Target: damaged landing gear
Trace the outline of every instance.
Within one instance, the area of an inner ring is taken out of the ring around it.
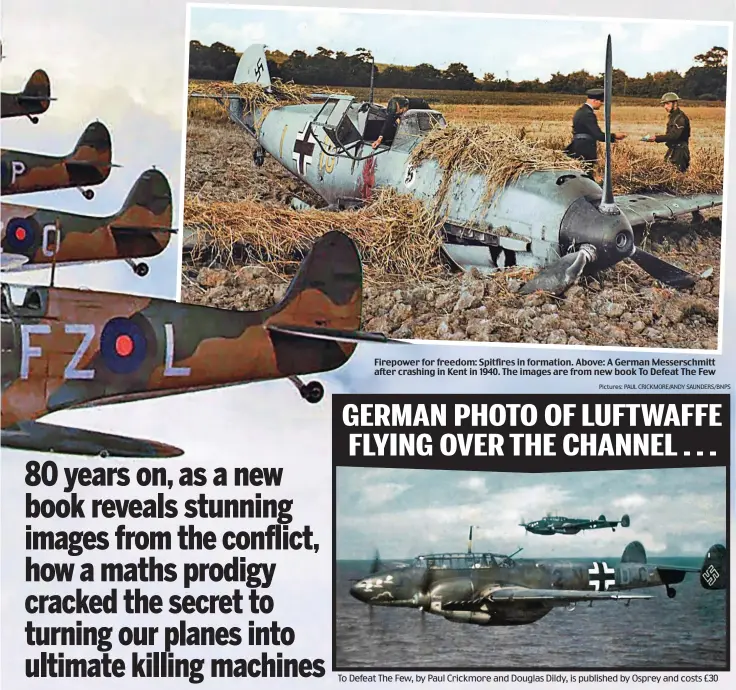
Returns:
[[[290,376],[289,379],[298,389],[302,397],[308,402],[314,404],[318,403],[324,398],[324,387],[317,381],[313,381],[305,385],[298,376]]]
[[[130,259],[125,259],[126,263],[131,267],[136,275],[140,277],[145,277],[149,272],[149,266],[144,262],[137,263]]]
[[[258,146],[253,152],[253,159],[254,163],[257,167],[261,167],[265,161],[266,151],[262,146]]]

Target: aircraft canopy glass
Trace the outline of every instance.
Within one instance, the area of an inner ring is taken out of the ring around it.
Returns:
[[[16,313],[27,315],[44,315],[47,305],[46,290],[38,288],[3,284],[2,289],[2,314],[5,315]]]
[[[442,114],[436,111],[426,110],[409,110],[402,117],[392,145],[392,149],[410,151],[416,144],[420,140],[430,131],[435,128],[445,128],[447,124]]]
[[[443,569],[471,569],[501,567],[514,567],[514,561],[506,555],[491,553],[443,553],[439,554],[430,554],[418,556],[411,565],[416,568]]]

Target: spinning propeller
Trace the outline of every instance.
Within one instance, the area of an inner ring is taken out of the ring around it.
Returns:
[[[695,276],[635,246],[631,227],[615,203],[612,187],[611,152],[612,55],[611,35],[607,40],[604,90],[605,142],[605,168],[602,200],[597,210],[600,215],[621,217],[616,221],[622,225],[622,231],[615,235],[615,250],[618,254],[616,260],[611,263],[605,262],[605,267],[627,258],[631,259],[641,268],[654,278],[671,287],[680,288],[692,286],[696,281]],[[578,249],[567,254],[554,263],[547,266],[521,288],[520,294],[530,294],[539,290],[557,295],[563,294],[582,274],[586,266],[599,258],[600,248],[588,243],[578,244]],[[626,251],[630,244],[630,251]]]

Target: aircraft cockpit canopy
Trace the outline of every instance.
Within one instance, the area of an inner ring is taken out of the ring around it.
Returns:
[[[373,103],[357,102],[352,96],[337,95],[328,97],[312,123],[316,126],[322,128],[337,151],[344,153],[362,143],[372,143],[380,136],[387,116],[387,109]],[[434,128],[448,126],[442,114],[433,110],[409,110],[403,114],[391,148],[410,151],[419,140]]]
[[[410,110],[403,114],[391,148],[395,150],[399,150],[410,151],[416,144],[421,139],[429,132],[436,128],[445,128],[447,124],[442,114],[436,111],[428,110]]]
[[[502,567],[514,567],[515,563],[509,556],[493,553],[442,553],[438,554],[419,555],[412,563],[412,567],[434,569],[472,569]]]
[[[9,315],[17,314],[31,316],[42,316],[46,313],[47,305],[47,291],[42,288],[3,284],[2,287],[2,315]]]

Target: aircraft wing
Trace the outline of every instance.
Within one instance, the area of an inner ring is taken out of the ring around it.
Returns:
[[[37,422],[20,422],[14,427],[2,430],[2,446],[23,450],[46,452],[107,456],[114,457],[153,458],[176,457],[182,455],[183,451],[175,447],[153,441],[138,439],[98,432]]]
[[[658,220],[670,220],[689,213],[722,206],[724,196],[712,194],[701,194],[689,196],[677,196],[666,193],[656,193],[647,195],[639,194],[619,196],[615,197],[616,203],[633,227],[646,224],[650,224]]]
[[[553,606],[565,606],[569,604],[587,601],[607,601],[641,599],[650,599],[651,595],[634,595],[611,591],[544,589],[535,589],[516,586],[487,588],[472,600],[449,601],[442,604],[444,610],[456,610],[481,611],[484,604],[512,603],[518,601],[529,602],[538,602]]]

